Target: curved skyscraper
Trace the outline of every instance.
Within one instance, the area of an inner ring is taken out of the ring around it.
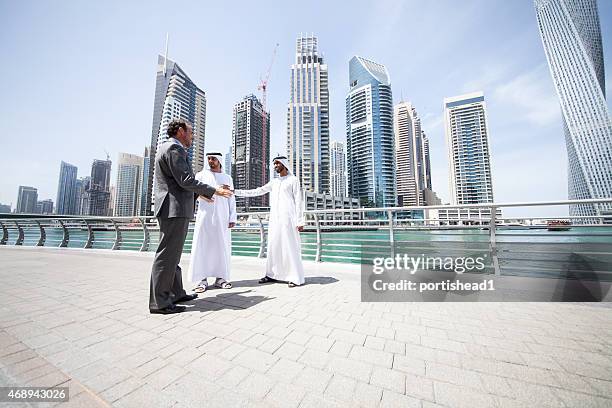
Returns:
[[[606,198],[612,197],[612,123],[605,99],[604,65],[600,27],[596,0],[534,0],[541,37],[553,80],[559,99],[563,118],[568,159],[568,191],[570,199]],[[590,216],[595,215],[608,206],[600,205],[572,205],[569,213],[574,216]]]
[[[349,62],[349,77],[350,89],[346,99],[347,153],[349,196],[359,198],[361,206],[376,207],[387,207],[396,205],[394,141],[393,124],[393,105],[391,87],[389,74],[385,66],[355,55]]]

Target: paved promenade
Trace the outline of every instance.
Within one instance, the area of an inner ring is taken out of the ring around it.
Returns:
[[[60,406],[83,407],[329,407],[612,407],[612,308],[608,305],[527,303],[361,303],[359,297],[359,266],[306,262],[307,285],[291,289],[282,284],[258,285],[256,280],[263,275],[265,259],[233,257],[233,290],[210,290],[188,305],[188,311],[178,315],[149,315],[148,310],[148,287],[152,254],[87,250],[0,247],[0,386],[70,386],[70,402]],[[48,404],[5,404],[0,406],[52,406]]]

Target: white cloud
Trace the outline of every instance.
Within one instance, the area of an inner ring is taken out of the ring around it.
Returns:
[[[462,88],[465,93],[480,91],[485,91],[495,86],[505,79],[508,75],[509,68],[498,64],[486,64],[483,68],[478,77],[467,82],[466,82]]]
[[[505,83],[498,83],[495,87],[492,93],[492,98],[500,105],[504,105],[511,109],[507,112],[512,112],[519,121],[522,116],[532,124],[540,126],[545,126],[561,121],[558,98],[552,86],[547,65],[541,65],[532,70],[519,75]]]

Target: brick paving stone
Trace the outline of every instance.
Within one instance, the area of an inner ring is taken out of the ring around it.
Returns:
[[[0,285],[0,365],[20,382],[47,386],[65,384],[71,388],[73,405],[91,408],[104,401],[119,406],[169,405],[174,408],[198,406],[216,407],[325,406],[418,406],[423,408],[492,406],[497,407],[552,406],[608,407],[612,399],[612,324],[608,308],[585,304],[475,303],[464,304],[426,303],[360,303],[359,266],[304,262],[310,284],[293,293],[283,285],[255,285],[207,293],[188,306],[188,313],[168,316],[150,316],[146,307],[148,287],[141,279],[150,273],[152,253],[88,251],[61,249],[12,248],[0,247],[3,264],[0,279],[10,279],[11,285]],[[232,257],[234,282],[251,282],[254,268],[264,269],[265,259]],[[34,270],[21,266],[33,254],[48,266]],[[332,285],[315,285],[313,276],[333,276],[338,280]],[[122,279],[122,291],[112,283]],[[188,254],[182,264],[187,269]]]

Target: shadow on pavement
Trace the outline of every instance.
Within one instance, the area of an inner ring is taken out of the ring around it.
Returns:
[[[247,296],[243,295],[253,292],[250,290],[246,290],[241,292],[228,292],[220,293],[214,296],[206,296],[208,291],[201,295],[197,299],[185,304],[186,305],[193,305],[192,307],[188,307],[186,312],[205,312],[210,311],[246,309],[268,300],[274,299],[274,297],[260,296],[261,295]]]

